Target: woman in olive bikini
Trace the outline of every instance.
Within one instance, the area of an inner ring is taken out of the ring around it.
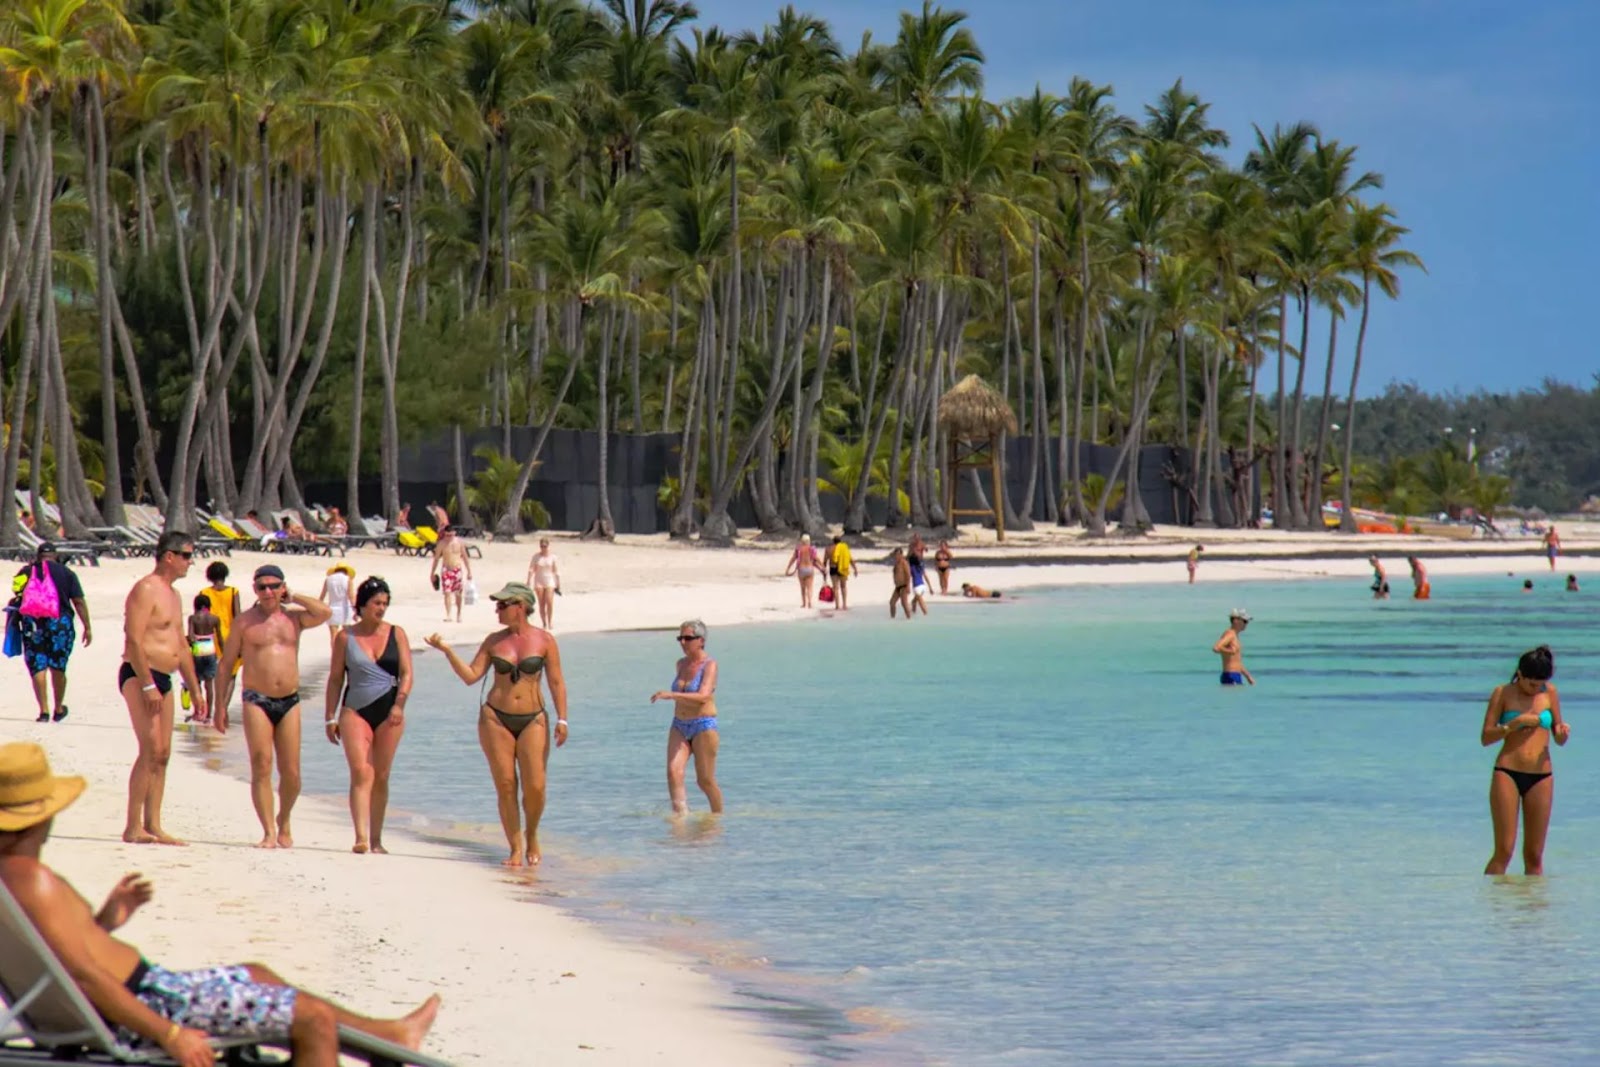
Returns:
[[[493,672],[492,683],[479,711],[478,734],[496,789],[499,813],[510,851],[505,867],[535,866],[542,860],[536,832],[545,805],[546,771],[549,753],[550,725],[540,686],[542,676],[557,714],[553,730],[557,748],[568,738],[567,694],[555,637],[531,623],[528,617],[538,603],[533,589],[523,583],[508,583],[490,598],[503,628],[490,634],[467,664],[436,633],[427,637],[427,644],[443,652],[453,670],[468,685],[477,684]],[[525,837],[520,824],[523,815],[526,821]]]

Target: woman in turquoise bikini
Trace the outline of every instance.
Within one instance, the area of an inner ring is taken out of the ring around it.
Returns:
[[[488,636],[469,663],[464,663],[437,633],[429,636],[426,643],[443,652],[453,670],[468,685],[477,684],[493,672],[492,684],[479,709],[478,735],[496,788],[499,813],[510,851],[505,867],[536,866],[542,859],[536,832],[545,805],[550,726],[540,686],[542,676],[556,711],[554,735],[557,748],[568,738],[567,695],[556,639],[527,618],[538,602],[533,588],[513,581],[491,596],[497,616],[504,627]],[[525,837],[519,823],[526,817]]]
[[[677,663],[675,678],[669,690],[654,692],[650,701],[673,700],[675,712],[668,734],[667,773],[670,800],[675,813],[684,814],[689,811],[685,783],[686,766],[692,755],[695,763],[697,784],[707,798],[713,813],[722,813],[723,798],[715,777],[715,766],[719,745],[715,696],[717,665],[705,652],[707,629],[703,621],[688,620],[680,626],[677,640],[684,653]]]
[[[1551,739],[1564,746],[1570,735],[1570,726],[1563,721],[1556,687],[1550,683],[1554,671],[1553,654],[1547,645],[1524,653],[1509,684],[1496,687],[1490,696],[1481,732],[1481,742],[1485,747],[1503,741],[1491,775],[1490,805],[1494,829],[1494,852],[1484,874],[1505,874],[1516,844],[1518,808],[1520,804],[1524,827],[1523,857],[1525,874],[1541,876],[1543,851],[1553,803],[1553,781],[1549,745]]]

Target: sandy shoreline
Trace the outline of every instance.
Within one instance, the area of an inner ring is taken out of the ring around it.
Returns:
[[[166,803],[166,827],[194,843],[185,849],[127,846],[119,838],[134,743],[113,679],[121,654],[121,605],[128,589],[150,564],[137,560],[80,569],[98,640],[73,656],[66,724],[37,725],[19,660],[0,706],[0,740],[40,739],[59,772],[84,774],[91,784],[83,800],[60,819],[48,855],[87,895],[97,899],[127,870],[141,870],[157,882],[157,899],[125,931],[150,957],[171,966],[260,959],[306,985],[372,1014],[398,1014],[438,990],[446,1004],[426,1048],[459,1063],[797,1064],[810,1058],[766,1033],[753,1013],[730,1010],[730,992],[689,958],[616,940],[540,897],[539,882],[395,828],[389,858],[350,855],[351,832],[339,782],[306,781],[307,796],[296,809],[296,849],[267,853],[248,847],[259,836],[246,785],[223,771],[243,757],[241,732],[178,736]],[[1055,531],[1013,534],[1004,548],[976,529],[955,544],[956,578],[1008,590],[1026,586],[1184,581],[1182,554],[1197,540],[1208,545],[1201,582],[1367,576],[1366,551],[1383,554],[1397,596],[1405,595],[1405,552],[1424,554],[1433,575],[1506,573],[1552,581],[1536,540],[1482,543],[1419,538],[1164,529],[1142,540],[1087,543]],[[666,627],[695,616],[713,625],[803,619],[794,579],[781,577],[790,546],[750,544],[724,551],[670,543],[663,537],[625,537],[610,546],[554,536],[566,594],[556,603],[556,633]],[[454,642],[475,643],[494,626],[486,598],[458,625],[440,623],[439,601],[428,585],[428,562],[365,549],[347,557],[360,575],[381,574],[395,589],[391,620],[405,626],[414,646],[435,629]],[[472,564],[482,593],[525,577],[532,545],[480,544],[486,557]],[[863,574],[851,587],[853,610],[883,613],[890,585],[885,547],[855,550]],[[1579,555],[1557,561],[1556,577],[1600,571],[1600,534],[1570,523],[1562,536]],[[295,590],[315,593],[330,560],[277,556]],[[316,630],[303,643],[303,673],[308,678],[325,670],[328,645]],[[322,743],[318,725],[322,696],[307,689],[305,744]],[[587,694],[571,694],[572,744],[583,744]],[[240,588],[264,555],[242,551],[228,561]],[[186,603],[203,584],[201,560],[179,587]],[[933,610],[974,608],[974,603],[943,597]],[[399,759],[420,758],[402,742]]]

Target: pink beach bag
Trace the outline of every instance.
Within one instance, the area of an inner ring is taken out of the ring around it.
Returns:
[[[43,564],[36,564],[24,589],[20,610],[21,615],[34,618],[57,618],[60,613],[60,598],[49,567]]]

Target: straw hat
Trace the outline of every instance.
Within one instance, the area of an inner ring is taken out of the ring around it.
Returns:
[[[18,742],[0,746],[0,832],[15,832],[25,830],[49,819],[75,801],[85,788],[85,779],[78,776],[59,777],[52,775],[44,749],[34,743]]]

